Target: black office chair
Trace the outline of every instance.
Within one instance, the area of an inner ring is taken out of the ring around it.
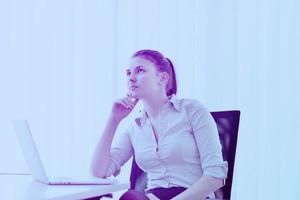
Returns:
[[[233,177],[235,159],[237,142],[240,117],[240,111],[221,111],[219,112],[211,112],[211,113],[213,117],[216,122],[217,126],[222,147],[222,151],[223,159],[227,161],[228,163],[228,172],[226,182],[224,186],[217,191],[215,193],[217,198],[230,199],[231,197],[231,192]]]
[[[218,130],[222,148],[223,159],[228,162],[228,173],[225,185],[217,191],[216,190],[215,194],[217,198],[230,199],[231,197],[231,192],[233,176],[235,158],[237,142],[240,117],[240,111],[220,111],[216,112],[211,112],[212,115],[217,125]],[[146,173],[141,170],[136,163],[133,157],[130,178],[130,189],[133,189],[137,191],[142,191],[146,188],[147,182],[147,177]]]

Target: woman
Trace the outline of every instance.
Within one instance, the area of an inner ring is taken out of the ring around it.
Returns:
[[[176,97],[177,88],[175,72],[172,62],[158,51],[146,49],[135,52],[131,58],[129,67],[126,71],[129,91],[127,96],[114,102],[111,113],[103,133],[97,145],[91,166],[91,173],[97,177],[107,177],[112,175],[117,175],[122,165],[134,154],[139,167],[147,173],[147,188],[144,193],[128,191],[120,199],[172,199],[177,200],[204,199],[208,197],[213,197],[213,192],[223,186],[227,173],[227,163],[222,160],[221,147],[215,122],[207,109],[199,101],[188,99],[180,99]],[[128,130],[123,133],[120,137],[116,137],[115,146],[111,145],[116,130],[121,120],[130,114],[139,100],[143,104],[144,108],[135,119]]]

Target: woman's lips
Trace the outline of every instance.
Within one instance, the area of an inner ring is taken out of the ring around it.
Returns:
[[[136,86],[130,86],[131,91],[132,90],[134,90],[139,87]]]

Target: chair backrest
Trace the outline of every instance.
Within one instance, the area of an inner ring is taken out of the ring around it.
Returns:
[[[221,197],[225,199],[230,199],[231,195],[231,192],[233,177],[234,166],[236,150],[238,134],[239,123],[240,119],[240,111],[222,111],[218,112],[211,112],[211,113],[213,117],[216,122],[222,147],[222,149],[223,159],[227,161],[228,163],[228,172],[226,181],[225,186],[220,189],[216,192],[216,196],[218,196],[221,192]]]
[[[240,111],[220,111],[216,112],[211,112],[212,115],[217,125],[218,130],[222,148],[223,159],[228,162],[228,175],[226,181],[225,186],[220,189],[216,192],[216,195],[225,199],[230,199],[231,195],[231,190],[233,178],[234,164],[236,151],[238,132],[240,116]],[[146,188],[147,182],[147,177],[146,173],[139,168],[135,161],[135,158],[133,158],[132,163],[130,179],[131,187],[129,188],[138,191],[142,191]]]

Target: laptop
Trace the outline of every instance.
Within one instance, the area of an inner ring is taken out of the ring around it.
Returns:
[[[46,173],[41,160],[34,141],[31,133],[29,125],[26,120],[14,120],[13,125],[14,129],[22,150],[30,173],[35,180],[45,184],[52,185],[104,185],[116,183],[118,181],[115,179],[107,178],[87,177],[83,178],[61,177],[48,177]]]

